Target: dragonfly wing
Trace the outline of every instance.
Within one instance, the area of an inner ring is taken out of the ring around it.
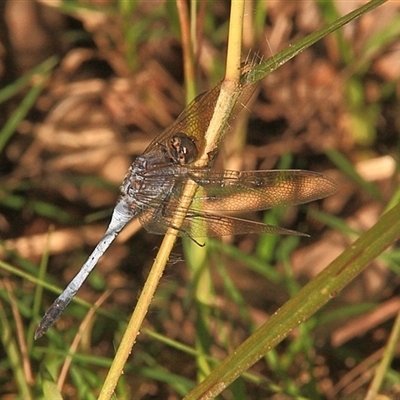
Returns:
[[[207,169],[190,169],[189,175],[199,186],[192,204],[193,209],[209,211],[252,211],[268,209],[278,206],[287,206],[305,203],[326,197],[334,193],[337,189],[336,183],[329,178],[316,172],[299,170],[231,171],[214,172]]]
[[[144,213],[139,216],[139,220],[142,226],[150,233],[162,235],[165,234],[168,229],[173,227],[172,220],[174,217],[174,215],[178,215],[181,211],[178,209],[173,213],[168,212],[164,211],[162,205],[157,209],[149,209]],[[189,236],[189,233],[185,233],[185,226],[183,225],[180,227],[176,227],[176,234],[179,236]]]
[[[184,222],[183,230],[193,237],[202,237],[227,236],[239,234],[263,234],[261,233],[288,235],[303,236],[308,236],[308,235],[295,231],[279,227],[269,225],[254,221],[228,216],[221,216],[210,213],[189,213]]]
[[[216,104],[221,88],[221,83],[212,89],[198,96],[184,109],[175,122],[152,141],[144,153],[145,154],[157,149],[160,145],[164,146],[167,140],[178,133],[183,133],[189,137],[196,146],[198,154],[201,154],[205,146],[205,133],[207,130],[214,112]],[[229,127],[252,95],[257,85],[247,83],[245,78],[238,88],[240,94],[234,107],[229,117],[225,127],[225,132]],[[245,77],[246,70],[244,67],[242,77]],[[219,145],[216,142],[216,147]]]
[[[140,223],[148,232],[161,235],[165,233],[168,228],[175,228],[177,236],[201,237],[214,236],[225,236],[252,233],[256,234],[265,233],[288,235],[307,236],[302,233],[274,226],[268,225],[262,223],[229,216],[223,216],[196,210],[191,207],[187,211],[179,206],[180,196],[172,191],[166,202],[159,202],[157,206],[154,202],[152,207],[147,208],[139,217]],[[177,217],[183,221],[181,226],[174,226],[173,221]]]
[[[218,85],[209,91],[198,96],[183,110],[174,123],[165,130],[151,142],[144,153],[145,154],[158,148],[159,145],[163,145],[174,134],[182,132],[191,138],[196,145],[198,151],[201,151],[204,147],[204,134],[211,119],[220,90],[220,85]]]
[[[184,222],[180,228],[176,227],[177,235],[182,236],[202,237],[207,236],[223,236],[235,234],[254,233],[300,234],[293,231],[256,222],[232,217],[215,215],[212,211],[253,211],[266,209],[276,206],[286,206],[304,203],[325,197],[333,193],[336,189],[336,184],[328,177],[311,171],[293,170],[247,171],[242,172],[232,171],[213,172],[208,169],[186,169],[184,174],[174,177],[174,183],[160,197],[143,199],[138,195],[141,203],[146,204],[146,210],[140,217],[140,222],[149,232],[157,234],[164,234],[169,227],[173,227],[172,221],[175,215],[180,216]],[[191,179],[200,185],[191,204],[187,211],[180,206],[182,199],[182,190],[187,179]],[[148,187],[153,187],[161,177],[153,176]]]
[[[221,216],[210,213],[189,210],[187,214],[178,207],[174,212],[171,207],[160,208],[151,212],[149,211],[140,216],[140,221],[147,231],[156,234],[165,234],[168,228],[176,228],[176,236],[201,237],[226,236],[240,234],[259,234],[264,233],[303,236],[308,236],[296,231],[269,225],[254,221],[247,220],[229,216]],[[181,227],[174,227],[172,223],[173,218],[181,213],[184,218]]]

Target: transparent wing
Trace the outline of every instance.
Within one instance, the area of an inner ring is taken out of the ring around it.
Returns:
[[[146,204],[146,212],[140,216],[141,223],[151,233],[164,234],[167,228],[172,226],[173,215],[185,215],[184,222],[178,231],[176,235],[197,237],[210,236],[223,236],[235,234],[256,233],[299,234],[292,231],[255,222],[232,217],[215,215],[212,211],[253,211],[266,209],[281,205],[286,206],[304,203],[325,197],[333,193],[336,189],[336,184],[329,178],[320,174],[308,171],[294,170],[250,171],[243,172],[231,171],[213,172],[208,169],[181,169],[185,173],[175,175],[169,191],[164,193],[163,198],[142,198],[142,193],[136,193],[141,203]],[[187,212],[181,207],[183,184],[189,179],[195,180],[199,187]],[[151,187],[152,181],[155,187],[161,178],[152,177],[147,183]]]
[[[221,83],[212,89],[198,96],[184,109],[175,122],[152,141],[143,154],[156,150],[159,145],[163,145],[169,138],[179,132],[182,132],[191,138],[195,144],[199,153],[203,151],[205,144],[205,133],[210,123],[221,88]],[[241,92],[236,104],[227,122],[225,129],[228,129],[230,125],[247,102],[256,88],[255,84],[244,84],[237,89]]]
[[[198,209],[210,211],[254,211],[268,209],[278,206],[287,206],[301,204],[323,198],[332,194],[337,190],[336,183],[324,175],[309,171],[297,170],[230,171],[215,172],[203,170],[191,170],[189,175],[199,186],[192,204],[192,209]]]
[[[190,210],[195,211],[255,211],[269,209],[278,206],[286,206],[302,204],[329,196],[337,190],[337,185],[333,180],[321,174],[312,171],[294,170],[231,171],[214,172],[208,169],[194,169],[182,168],[180,172],[170,175],[170,189],[158,198],[144,198],[144,193],[139,192],[135,195],[146,208],[156,207],[163,202],[169,203],[167,207],[173,210],[179,209],[182,196],[182,191],[186,181],[190,179],[200,185],[194,196]],[[160,168],[160,175],[152,171],[152,175],[146,176],[146,193],[154,193],[165,179]]]
[[[306,236],[305,234],[291,230],[248,220],[227,216],[221,216],[210,213],[196,212],[190,212],[186,215],[183,223],[181,227],[174,227],[171,222],[172,218],[177,214],[184,212],[178,209],[172,214],[169,209],[162,214],[156,212],[143,214],[139,217],[141,223],[148,232],[155,234],[164,234],[168,228],[175,228],[175,232],[177,236],[194,238],[199,237],[205,237],[226,236],[240,234],[259,234],[263,233],[289,235]]]

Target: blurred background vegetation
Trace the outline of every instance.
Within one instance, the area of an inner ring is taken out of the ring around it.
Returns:
[[[140,229],[137,222],[130,224],[104,256],[78,296],[86,301],[74,302],[44,338],[34,344],[32,335],[40,316],[55,298],[55,293],[73,277],[104,232],[119,192],[118,187],[134,157],[142,153],[151,139],[172,123],[185,105],[181,36],[176,4],[172,1],[2,1],[0,27],[0,229],[1,235],[0,260],[0,398],[52,398],[59,390],[63,398],[96,398],[161,239]],[[322,172],[334,178],[340,187],[337,194],[320,202],[292,209],[258,213],[254,218],[310,234],[312,238],[243,236],[232,239],[207,240],[208,262],[212,278],[207,307],[207,334],[199,328],[195,305],[196,277],[190,268],[190,255],[178,244],[132,356],[116,391],[118,398],[180,399],[210,367],[231,351],[284,302],[377,221],[388,203],[397,201],[399,136],[400,18],[398,2],[389,2],[313,46],[260,82],[258,91],[218,157],[217,168],[244,169],[300,168]],[[363,398],[400,306],[399,287],[400,253],[394,245],[318,314],[304,324],[222,395],[226,399],[295,398]],[[349,11],[361,2],[329,1],[298,2],[276,1],[246,1],[243,59],[266,59]],[[197,9],[195,54],[199,93],[212,87],[223,77],[230,3],[226,1],[200,1]],[[382,389],[390,399],[400,395],[399,347]],[[105,291],[108,295],[83,332],[76,336],[90,304],[94,304]],[[45,279],[48,291],[37,283]],[[75,339],[80,345],[69,348]]]

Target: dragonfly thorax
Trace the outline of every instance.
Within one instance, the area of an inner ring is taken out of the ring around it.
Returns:
[[[129,206],[133,210],[140,212],[140,211],[154,206],[155,202],[159,202],[168,197],[175,184],[176,177],[181,176],[187,168],[182,167],[171,161],[164,150],[158,151],[153,151],[137,158],[132,164],[120,188],[121,192],[122,198]]]

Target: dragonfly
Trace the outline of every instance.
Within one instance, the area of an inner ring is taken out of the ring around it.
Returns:
[[[229,170],[215,171],[210,167],[215,154],[210,154],[210,164],[204,167],[197,167],[193,165],[198,159],[205,147],[205,132],[211,120],[221,87],[221,83],[209,91],[199,96],[188,105],[173,124],[152,141],[143,154],[134,160],[120,187],[120,196],[113,211],[110,223],[104,235],[77,274],[45,313],[35,332],[35,340],[44,335],[65,309],[96,265],[101,257],[128,222],[137,217],[142,225],[148,232],[156,234],[165,234],[169,228],[178,236],[192,238],[222,236],[240,234],[262,234],[307,235],[288,229],[228,215],[222,212],[258,211],[280,206],[292,206],[320,199],[333,194],[336,190],[336,184],[331,178],[315,172],[302,170],[273,170],[239,171]],[[239,88],[241,94],[224,128],[225,132],[253,93],[255,85],[247,84],[244,73]],[[184,199],[184,187],[188,181],[192,181],[198,186],[194,195],[191,199]],[[173,225],[177,215],[182,217],[180,227]],[[183,200],[189,200],[189,206],[182,207]]]

